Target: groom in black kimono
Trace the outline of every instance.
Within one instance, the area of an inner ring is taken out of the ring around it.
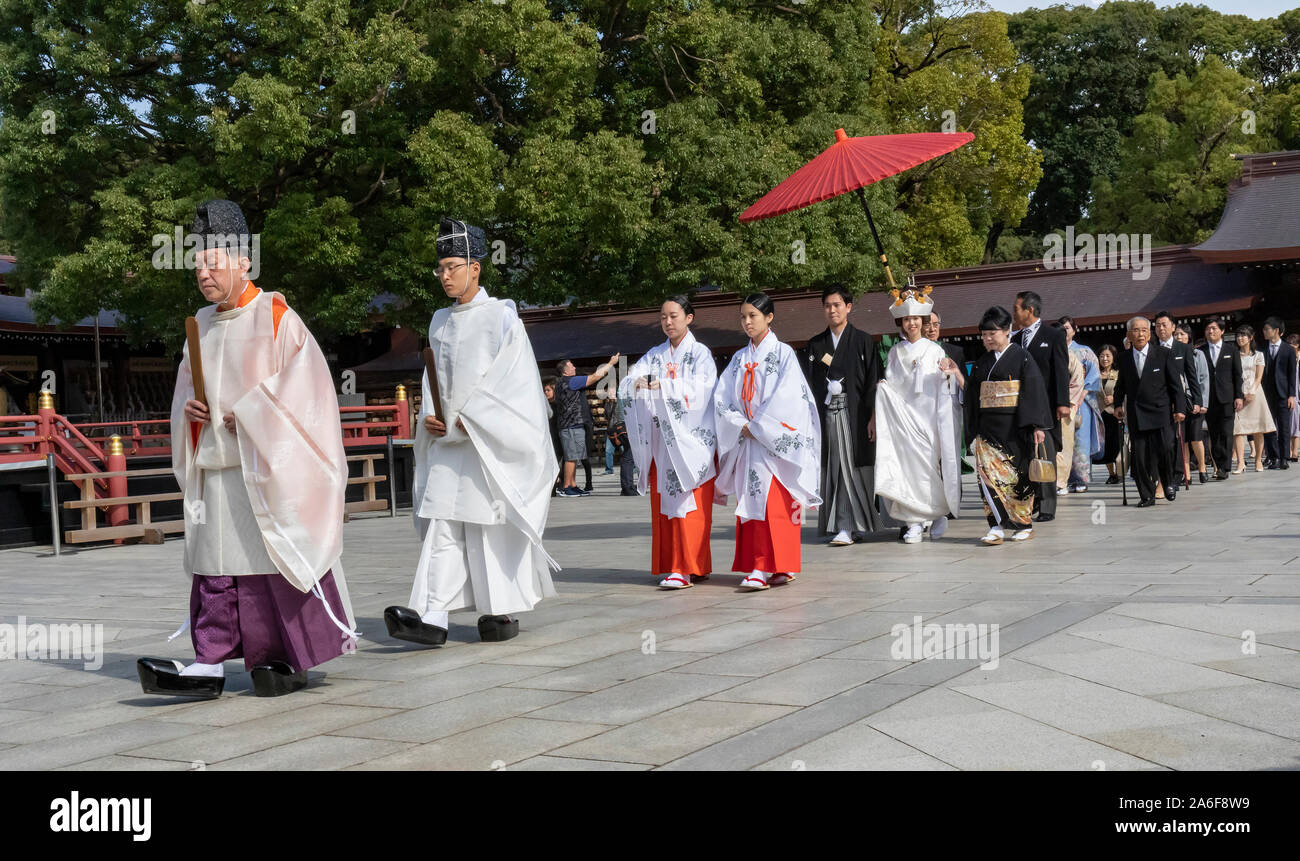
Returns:
[[[832,287],[823,291],[823,309],[829,327],[809,340],[804,357],[805,374],[817,405],[822,427],[821,495],[824,501],[818,513],[818,535],[834,534],[831,545],[845,546],[880,527],[874,496],[874,444],[868,437],[867,428],[873,414],[876,385],[882,376],[882,367],[872,336],[848,323],[854,297],[846,288]]]

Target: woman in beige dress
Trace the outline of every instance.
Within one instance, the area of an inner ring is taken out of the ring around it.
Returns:
[[[1260,390],[1266,362],[1262,353],[1253,349],[1254,328],[1243,324],[1236,330],[1236,339],[1240,354],[1242,373],[1242,388],[1245,404],[1236,414],[1234,420],[1234,450],[1237,466],[1233,474],[1242,473],[1245,468],[1244,449],[1247,436],[1252,437],[1252,452],[1256,472],[1263,472],[1263,441],[1265,433],[1273,433],[1277,429]]]

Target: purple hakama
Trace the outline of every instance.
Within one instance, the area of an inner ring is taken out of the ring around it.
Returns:
[[[322,601],[311,592],[301,593],[279,573],[236,577],[195,575],[190,598],[191,632],[197,663],[215,664],[243,657],[247,670],[276,661],[283,661],[298,671],[309,669],[344,654],[345,636],[330,618]],[[345,611],[331,570],[319,580],[321,591],[337,618],[346,619]]]

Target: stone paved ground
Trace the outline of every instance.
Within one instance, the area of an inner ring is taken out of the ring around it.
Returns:
[[[566,568],[556,579],[560,595],[524,617],[521,636],[506,644],[477,643],[473,613],[453,615],[452,643],[440,650],[412,649],[385,636],[382,609],[407,600],[417,547],[408,515],[354,520],[345,531],[347,573],[364,640],[359,652],[325,664],[308,691],[281,699],[257,699],[236,663],[219,702],[142,696],[133,663],[143,653],[192,659],[186,639],[164,642],[186,612],[188,587],[179,574],[181,543],[82,550],[54,560],[43,547],[0,552],[0,622],[101,621],[106,641],[103,668],[89,672],[79,663],[0,659],[0,769],[79,769],[392,769],[1296,769],[1300,761],[1300,470],[1243,475],[1189,490],[1174,503],[1145,510],[1121,507],[1118,488],[1096,484],[1090,493],[1063,498],[1058,518],[1029,543],[988,548],[975,543],[984,530],[968,476],[964,516],[941,541],[909,547],[887,539],[843,549],[814,544],[811,526],[805,531],[804,572],[796,583],[761,593],[741,593],[727,572],[685,592],[659,592],[645,572],[649,541],[646,500],[619,497],[613,478],[601,476],[593,498],[554,500],[546,546]],[[998,624],[1000,660],[994,670],[954,656],[911,661],[893,656],[891,628],[921,616],[925,623]],[[712,549],[718,570],[730,568],[734,520],[719,516]]]

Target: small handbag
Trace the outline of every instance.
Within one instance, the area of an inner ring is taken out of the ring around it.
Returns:
[[[1036,457],[1029,462],[1029,478],[1032,483],[1054,483],[1056,479],[1056,465],[1054,461],[1046,459],[1045,445],[1040,442],[1036,448],[1035,455],[1041,450],[1042,457]]]

